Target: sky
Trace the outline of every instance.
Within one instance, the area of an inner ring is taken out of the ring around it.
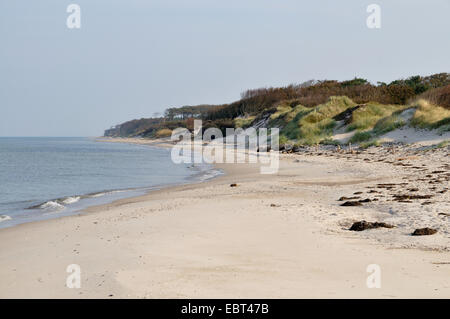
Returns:
[[[167,108],[187,105],[228,103],[239,99],[241,92],[251,88],[286,85],[314,79],[344,80],[362,76],[372,82],[392,80],[418,74],[423,75],[450,71],[450,0],[368,0],[319,0],[315,1],[285,0],[47,0],[32,1],[20,0],[0,0],[0,136],[100,136],[107,128],[131,119],[148,117]],[[81,9],[81,29],[71,29],[66,26],[68,4],[77,3]],[[367,6],[374,3],[381,7],[381,28],[371,29],[366,26]]]

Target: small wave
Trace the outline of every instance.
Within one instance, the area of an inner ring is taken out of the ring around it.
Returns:
[[[59,203],[57,202],[59,201],[49,201],[45,203],[40,205],[39,208],[46,210],[54,211],[58,211],[64,209],[65,207],[65,206]]]
[[[128,188],[130,189],[125,189],[111,190],[99,192],[93,193],[88,194],[81,197],[82,198],[95,198],[99,197],[116,193],[126,192],[128,191],[138,189],[136,188]]]
[[[7,220],[11,220],[12,218],[10,216],[6,215],[0,215],[0,222],[6,221]]]
[[[62,200],[61,202],[64,204],[72,204],[77,202],[82,198],[79,196],[74,196],[72,197],[68,197]]]
[[[112,190],[110,191],[105,191],[92,193],[84,195],[80,195],[70,196],[59,198],[51,200],[35,205],[29,207],[26,209],[41,209],[53,211],[58,211],[64,209],[66,205],[70,205],[76,203],[82,199],[102,197],[103,196],[119,192],[124,192],[128,190]]]
[[[215,169],[211,169],[213,170],[210,170],[203,172],[203,174],[199,176],[199,180],[202,181],[206,181],[212,179],[216,177],[224,174],[222,170]]]
[[[98,193],[93,193],[85,195],[84,197],[89,198],[95,198],[103,196],[107,194],[109,192],[96,192]]]

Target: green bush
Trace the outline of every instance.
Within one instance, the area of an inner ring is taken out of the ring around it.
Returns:
[[[373,140],[375,141],[365,142],[360,144],[360,147],[364,149],[368,148],[372,146],[373,146],[377,147],[381,145],[381,143],[377,140]]]
[[[372,134],[370,131],[366,131],[364,132],[356,132],[352,137],[350,140],[351,143],[359,143],[367,141],[371,139],[372,138]]]

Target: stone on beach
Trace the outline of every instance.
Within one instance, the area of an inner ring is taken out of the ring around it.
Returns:
[[[362,220],[364,221],[355,222],[351,227],[349,230],[354,231],[363,231],[368,229],[383,228],[394,228],[395,226],[381,222],[369,222]]]
[[[432,235],[438,232],[436,231],[438,230],[430,228],[426,227],[427,228],[423,228],[417,229],[410,235],[415,236],[419,236]]]
[[[358,201],[348,201],[342,204],[340,205],[343,206],[362,206],[362,204]]]

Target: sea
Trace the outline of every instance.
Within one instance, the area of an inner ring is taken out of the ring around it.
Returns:
[[[176,164],[171,161],[170,149],[134,144],[100,142],[93,138],[39,137],[0,137],[0,228],[11,227],[19,224],[77,214],[87,207],[109,203],[119,199],[143,195],[151,191],[169,186],[206,181],[223,173],[207,164]]]

